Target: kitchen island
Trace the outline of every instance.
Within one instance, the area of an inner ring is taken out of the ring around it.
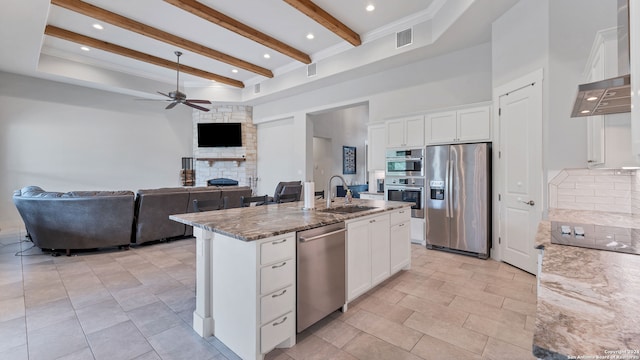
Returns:
[[[584,248],[551,243],[551,221],[579,223],[640,229],[640,217],[615,213],[550,209],[549,221],[543,221],[539,224],[536,242],[543,254],[538,276],[539,283],[537,296],[536,325],[533,342],[533,354],[541,359],[640,359],[640,255]]]
[[[194,312],[193,329],[204,338],[213,334],[243,359],[260,359],[275,347],[292,347],[296,340],[296,232],[343,222],[347,224],[346,260],[348,272],[345,306],[349,302],[401,269],[408,269],[410,265],[410,250],[409,227],[411,203],[355,199],[349,207],[359,207],[357,212],[326,212],[324,201],[317,201],[315,210],[302,209],[303,202],[285,203],[187,214],[171,215],[171,219],[194,227],[196,242],[196,308]],[[344,206],[344,200],[336,199],[331,208]]]

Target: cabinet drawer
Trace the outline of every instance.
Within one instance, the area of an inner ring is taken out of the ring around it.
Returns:
[[[410,212],[411,212],[410,208],[405,208],[391,213],[390,216],[390,224],[393,225],[398,224],[404,222],[408,222],[410,219]]]
[[[292,257],[295,253],[295,236],[287,236],[263,243],[260,246],[260,254],[261,264],[265,264]]]
[[[261,298],[261,323],[265,323],[275,318],[293,310],[294,306],[295,296],[292,285],[284,289],[278,290]]]
[[[293,313],[291,312],[261,327],[260,331],[261,339],[261,353],[266,353],[285,340],[294,334],[294,320]]]
[[[270,265],[261,268],[261,277],[260,282],[261,294],[271,293],[277,289],[285,287],[293,284],[295,276],[295,268],[293,259],[287,259],[280,262]]]

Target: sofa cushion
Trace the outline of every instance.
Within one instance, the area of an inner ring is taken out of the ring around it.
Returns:
[[[187,190],[182,188],[168,188],[166,189],[159,189],[139,190],[136,200],[136,219],[135,242],[138,244],[151,241],[181,236],[185,235],[186,227],[185,225],[169,219],[169,215],[186,213],[188,210],[189,194]]]
[[[202,201],[213,200],[218,200],[222,198],[221,194],[223,194],[221,190],[208,189],[208,191],[202,190],[191,191],[189,194],[189,205],[188,209],[187,209],[189,213],[194,212],[193,204],[194,200]]]
[[[133,191],[71,191],[73,192],[68,192],[61,195],[61,197],[70,198],[93,197],[115,196],[124,195],[134,195]]]
[[[155,189],[142,189],[137,192],[139,195],[144,194],[153,194],[160,193],[158,194],[173,193],[175,192],[180,193],[186,193],[190,191],[186,188],[159,188]]]

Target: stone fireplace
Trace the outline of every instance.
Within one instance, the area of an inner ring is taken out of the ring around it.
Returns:
[[[249,186],[255,191],[257,171],[257,134],[256,127],[252,122],[252,108],[249,106],[228,105],[224,106],[213,106],[209,112],[193,111],[193,154],[195,165],[196,186],[206,186],[209,179],[220,178],[226,178],[237,180],[240,186]],[[199,148],[197,140],[197,123],[232,123],[241,123],[242,133],[242,147]]]

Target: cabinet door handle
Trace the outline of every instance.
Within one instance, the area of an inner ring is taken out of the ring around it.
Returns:
[[[277,294],[273,294],[272,297],[273,298],[279,297],[285,294],[287,290],[285,289],[283,289],[281,293]]]
[[[276,326],[277,326],[283,323],[287,320],[287,317],[284,317],[280,322],[276,322],[271,325]]]
[[[405,223],[401,223],[403,224],[399,224],[399,227],[401,227],[405,226]]]
[[[270,244],[275,245],[280,244],[285,242],[288,240],[286,239],[281,239],[283,240],[274,241]]]
[[[283,264],[277,265],[273,265],[272,268],[273,269],[279,268],[285,266],[286,264],[286,262],[281,263]]]
[[[402,214],[406,212],[403,210],[398,212],[400,214]]]

